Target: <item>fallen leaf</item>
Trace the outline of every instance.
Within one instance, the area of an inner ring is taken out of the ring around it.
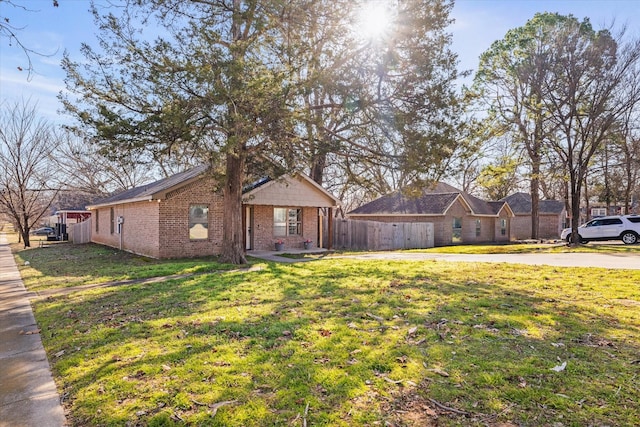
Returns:
[[[411,336],[415,334],[417,332],[418,328],[414,326],[415,327],[410,328],[408,331],[408,335]]]
[[[62,350],[54,354],[55,357],[60,357],[65,354],[65,350]]]
[[[434,369],[428,369],[428,371],[432,372],[444,377],[449,377],[450,375],[445,371],[441,370],[437,368],[432,368]]]
[[[319,332],[321,336],[325,337],[329,337],[331,335],[331,331],[324,329],[320,329]]]
[[[367,312],[366,314],[367,316],[372,318],[380,322],[383,322],[384,320],[384,318],[379,316],[377,316]]]
[[[564,371],[567,365],[567,363],[566,361],[559,365],[558,365],[550,369],[556,372],[559,372]]]

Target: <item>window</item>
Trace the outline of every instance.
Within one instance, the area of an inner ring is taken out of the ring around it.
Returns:
[[[607,215],[607,209],[605,208],[592,208],[591,211],[591,215],[592,217],[605,216]]]
[[[191,205],[189,208],[189,236],[190,240],[203,240],[208,238],[208,205]]]
[[[458,243],[462,242],[462,218],[458,217],[454,217],[453,219],[452,230],[452,243]]]
[[[620,225],[622,224],[622,220],[618,218],[610,218],[606,219],[603,219],[602,221],[602,225]]]
[[[506,236],[507,232],[507,220],[505,219],[500,219],[500,233],[502,236]]]
[[[95,232],[98,233],[99,231],[99,210],[96,209],[95,212],[95,219],[94,217],[95,223]]]
[[[481,221],[480,219],[476,219],[475,221],[476,229],[476,237],[480,237],[481,233]]]
[[[302,209],[298,208],[274,208],[274,236],[283,236],[302,235]]]
[[[114,234],[115,226],[115,219],[114,208],[110,208],[110,234]]]

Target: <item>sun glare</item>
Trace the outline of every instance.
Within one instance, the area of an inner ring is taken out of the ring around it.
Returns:
[[[357,27],[361,37],[369,40],[382,38],[384,36],[390,31],[391,25],[391,10],[386,2],[371,1],[364,4],[363,7],[358,14],[357,23],[358,23]]]

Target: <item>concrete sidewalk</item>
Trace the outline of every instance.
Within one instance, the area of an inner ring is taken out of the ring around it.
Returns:
[[[27,294],[4,234],[0,234],[0,427],[59,427],[67,425],[60,399],[53,380],[48,362],[28,298]]]

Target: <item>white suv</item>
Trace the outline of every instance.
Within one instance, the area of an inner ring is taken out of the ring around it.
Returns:
[[[640,215],[625,215],[623,216],[609,216],[596,218],[578,227],[578,231],[581,243],[598,240],[621,240],[626,244],[633,244],[638,243],[640,236]],[[571,243],[571,228],[562,230],[561,239]]]

